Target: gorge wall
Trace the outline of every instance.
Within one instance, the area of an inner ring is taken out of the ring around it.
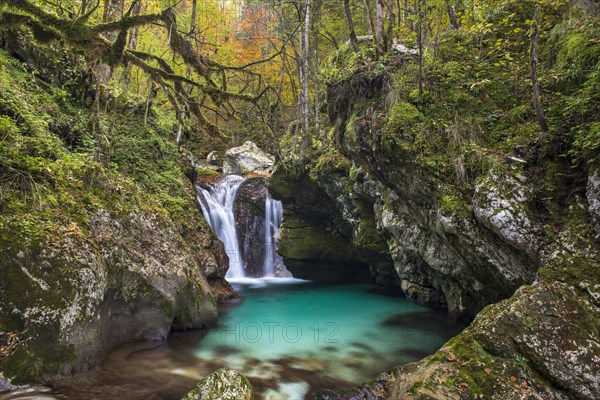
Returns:
[[[11,381],[15,384],[39,382],[57,375],[84,370],[98,364],[111,349],[120,344],[137,340],[164,340],[171,331],[204,327],[216,318],[216,301],[211,286],[221,288],[228,262],[223,247],[200,216],[193,187],[185,176],[189,163],[168,140],[152,114],[145,124],[143,108],[128,103],[112,114],[92,115],[91,109],[71,98],[56,85],[69,79],[55,63],[69,67],[75,77],[83,77],[81,59],[63,52],[53,58],[51,52],[38,49],[35,44],[18,42],[11,48],[12,42],[26,37],[11,36],[0,53],[0,128],[2,132],[0,181],[0,391]],[[14,52],[23,62],[8,55]]]
[[[583,88],[598,86],[596,74],[583,75],[568,83],[549,80],[547,91],[560,87],[560,97],[546,96],[546,113],[554,125],[552,134],[540,134],[527,85],[499,80],[502,70],[481,62],[471,38],[457,33],[445,38],[426,61],[427,90],[419,89],[417,58],[406,55],[391,56],[388,60],[355,62],[348,44],[328,58],[321,73],[327,81],[328,128],[313,140],[312,154],[300,168],[282,164],[275,172],[269,189],[289,201],[278,247],[286,262],[293,259],[309,279],[316,259],[323,265],[339,263],[335,273],[344,275],[343,262],[333,250],[344,248],[359,254],[349,258],[368,266],[374,280],[398,287],[413,301],[430,307],[445,308],[453,317],[474,322],[431,357],[386,373],[354,390],[319,392],[318,399],[376,398],[437,399],[517,398],[588,399],[600,397],[600,380],[594,372],[600,360],[600,243],[597,229],[598,179],[597,151],[581,145],[573,135],[593,132],[591,110],[599,104],[596,97],[572,115],[564,103],[588,94]],[[597,69],[597,44],[589,43],[577,51],[595,53],[580,64],[563,64],[552,57],[566,55],[569,36],[593,37],[592,31],[547,36],[547,70],[562,74],[582,68]],[[595,18],[575,2],[562,9],[543,9],[544,15],[559,27],[572,26],[574,18]],[[494,22],[501,16],[516,24],[526,22],[533,7],[531,2],[512,2],[489,19]],[[302,247],[307,233],[313,230],[332,232],[317,245]],[[380,257],[367,256],[369,249],[361,239],[366,232]],[[503,37],[509,42],[516,33],[508,30]],[[313,204],[326,204],[326,212],[319,211]],[[477,40],[488,40],[485,32]]]

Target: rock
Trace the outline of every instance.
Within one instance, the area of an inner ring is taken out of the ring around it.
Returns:
[[[579,296],[574,289],[565,284],[540,282],[532,286],[524,286],[510,299],[494,305],[485,310],[473,326],[474,337],[491,353],[507,358],[521,359],[543,377],[575,398],[600,398],[600,377],[597,369],[600,364],[600,334],[596,308]]]
[[[394,42],[392,45],[392,50],[397,53],[402,54],[418,55],[419,54],[419,50],[415,48],[409,48],[404,45],[403,44]]]
[[[329,390],[319,390],[310,398],[314,400],[357,400],[361,399],[378,400],[390,399],[387,394],[391,391],[391,388],[397,378],[396,377],[393,372],[387,372],[379,375],[377,378],[362,385],[354,388],[339,391]]]
[[[501,176],[492,174],[488,177],[480,180],[480,183],[476,185],[473,201],[473,209],[476,219],[483,225],[494,232],[505,241],[518,249],[527,251],[530,255],[535,256],[539,250],[539,231],[531,221],[526,205],[529,196],[526,184],[506,174]]]
[[[266,198],[269,194],[264,178],[247,178],[240,186],[237,191],[234,206],[234,213],[236,221],[236,226],[242,259],[245,267],[246,276],[251,277],[259,277],[263,276],[264,265],[265,257],[271,257],[277,276],[284,276],[287,272],[282,258],[276,251],[276,246],[274,242],[269,246],[265,246],[265,232],[266,228],[265,209]]]
[[[272,176],[269,182],[269,188],[274,197],[281,199],[284,204],[283,224],[277,247],[277,252],[283,256],[285,264],[294,277],[324,282],[372,282],[374,279],[369,270],[368,260],[353,243],[352,226],[343,220],[334,201],[306,175],[302,174],[297,175],[278,169]]]
[[[401,282],[401,288],[408,298],[414,302],[431,308],[446,308],[446,300],[441,292],[432,287],[427,287],[410,281],[404,278]]]
[[[209,279],[208,282],[211,288],[211,290],[217,302],[220,302],[233,299],[240,297],[239,296],[232,287],[227,280],[222,278],[220,279]]]
[[[208,154],[206,159],[207,163],[213,166],[222,166],[224,159],[223,155],[221,152],[217,151],[213,151]]]
[[[226,368],[222,368],[213,373],[198,383],[195,388],[180,400],[253,400],[253,389],[248,379],[235,370]]]
[[[600,167],[590,170],[588,177],[586,191],[586,196],[588,203],[588,211],[592,217],[594,221],[594,228],[599,238],[600,236]]]
[[[247,140],[242,146],[229,149],[225,154],[225,160],[223,163],[223,173],[230,175],[230,174],[245,175],[249,174],[268,175],[272,172],[274,165],[275,157],[259,149],[257,145]]]
[[[17,389],[17,386],[12,385],[9,380],[4,377],[2,373],[0,373],[0,393],[7,391],[13,391]]]
[[[23,342],[7,357],[0,361],[0,370],[15,383],[32,383],[47,375],[85,370],[101,361],[107,352],[117,345],[138,340],[164,340],[172,329],[181,330],[202,327],[216,318],[216,301],[203,274],[203,267],[213,269],[222,261],[213,254],[223,253],[222,246],[206,226],[190,233],[189,242],[179,234],[177,226],[164,216],[141,212],[119,215],[106,210],[98,210],[89,220],[89,233],[66,226],[59,235],[32,243],[24,243],[0,241],[1,252],[0,257],[0,291],[2,298],[0,305],[0,330],[23,332]]]

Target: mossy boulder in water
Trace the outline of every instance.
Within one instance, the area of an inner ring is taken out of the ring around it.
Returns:
[[[248,379],[235,370],[226,368],[222,368],[213,373],[197,384],[195,388],[180,400],[253,400],[253,389]]]

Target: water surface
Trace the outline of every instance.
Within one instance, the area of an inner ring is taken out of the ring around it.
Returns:
[[[166,343],[141,343],[125,346],[110,353],[104,363],[90,372],[56,382],[52,391],[30,395],[29,399],[113,399],[176,400],[193,387],[196,381],[223,366],[237,369],[248,377],[257,391],[257,399],[302,399],[319,388],[347,388],[403,363],[414,361],[434,352],[446,341],[463,329],[442,314],[414,304],[402,297],[380,293],[375,286],[366,284],[338,285],[323,285],[297,280],[273,279],[243,279],[233,284],[243,298],[222,307],[218,325],[209,329],[172,335]]]

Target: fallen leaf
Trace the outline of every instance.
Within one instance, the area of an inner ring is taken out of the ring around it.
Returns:
[[[485,373],[489,375],[491,373],[491,369],[489,368],[485,368]]]

